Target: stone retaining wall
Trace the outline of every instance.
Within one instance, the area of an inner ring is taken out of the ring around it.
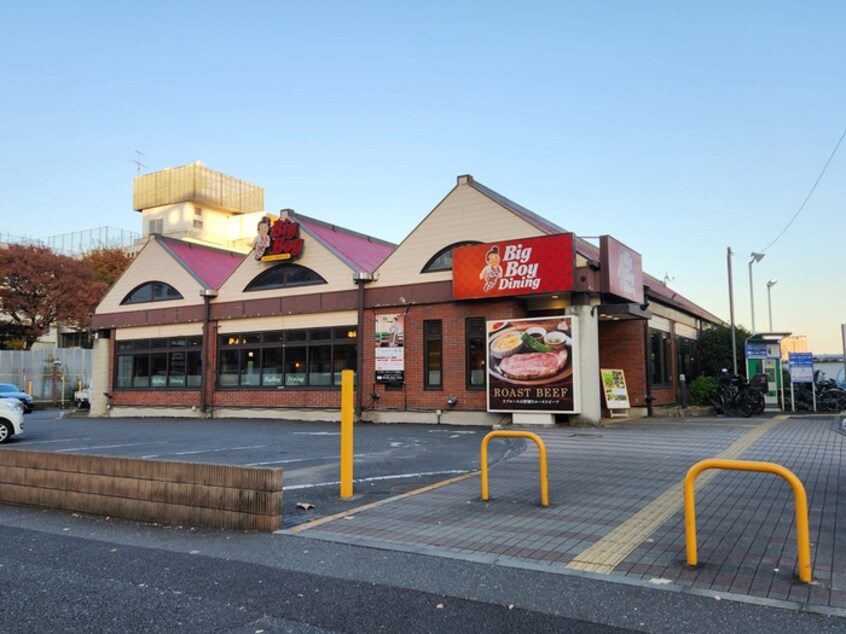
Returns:
[[[282,469],[150,460],[3,449],[0,453],[0,502],[57,509],[161,524],[271,532],[282,527]]]

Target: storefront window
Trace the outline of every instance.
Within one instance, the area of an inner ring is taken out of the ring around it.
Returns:
[[[289,387],[303,387],[307,385],[307,375],[306,371],[307,365],[306,355],[307,347],[289,347],[285,349],[285,385]]]
[[[442,366],[442,322],[439,320],[428,320],[424,322],[424,384],[426,388],[441,388],[443,385]]]
[[[120,389],[143,388],[175,388],[198,387],[201,381],[201,355],[202,337],[192,337],[162,338],[122,341],[117,343],[117,357],[115,365],[115,388]]]
[[[355,370],[357,349],[354,343],[357,333],[355,327],[341,327],[305,330],[275,331],[263,333],[226,334],[219,337],[218,373],[220,387],[263,387],[268,388],[291,387],[329,387],[340,385],[341,371],[347,369]]]
[[[668,385],[672,383],[671,341],[669,333],[653,329],[650,329],[649,333],[650,345],[650,364],[652,384],[656,386],[663,385]]]
[[[485,348],[486,338],[484,318],[471,318],[466,320],[465,328],[466,334],[465,348],[466,352],[466,389],[484,389],[486,384],[485,375]]]
[[[679,374],[684,374],[688,382],[699,376],[699,364],[697,354],[697,344],[696,340],[678,336],[676,339],[678,370]]]

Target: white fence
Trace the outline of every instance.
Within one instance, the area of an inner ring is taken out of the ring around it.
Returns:
[[[69,404],[73,402],[73,393],[81,385],[88,385],[91,378],[93,351],[89,349],[75,348],[48,348],[31,351],[0,351],[0,383],[10,383],[31,394],[37,403],[47,406]]]

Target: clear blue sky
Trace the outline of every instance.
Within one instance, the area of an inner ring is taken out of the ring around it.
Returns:
[[[137,149],[149,172],[196,161],[264,187],[268,211],[285,208],[397,242],[409,234],[464,173],[581,236],[613,235],[642,254],[645,270],[728,321],[727,247],[733,247],[736,322],[751,329],[748,254],[765,249],[797,213],[846,127],[846,2],[826,2],[460,2],[247,2],[51,2],[4,3],[0,10],[2,234],[38,238],[105,226],[141,231],[140,215],[130,208]],[[753,268],[757,330],[768,330],[767,279],[779,280],[771,290],[773,329],[807,335],[814,353],[841,352],[840,324],[846,322],[844,275],[846,141],[800,214]]]

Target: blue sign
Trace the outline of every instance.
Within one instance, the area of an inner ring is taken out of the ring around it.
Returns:
[[[792,383],[804,383],[813,382],[814,376],[814,370],[813,357],[812,353],[789,353],[788,356],[790,376]]]
[[[767,342],[746,342],[745,346],[746,350],[746,359],[767,359],[768,357]]]

